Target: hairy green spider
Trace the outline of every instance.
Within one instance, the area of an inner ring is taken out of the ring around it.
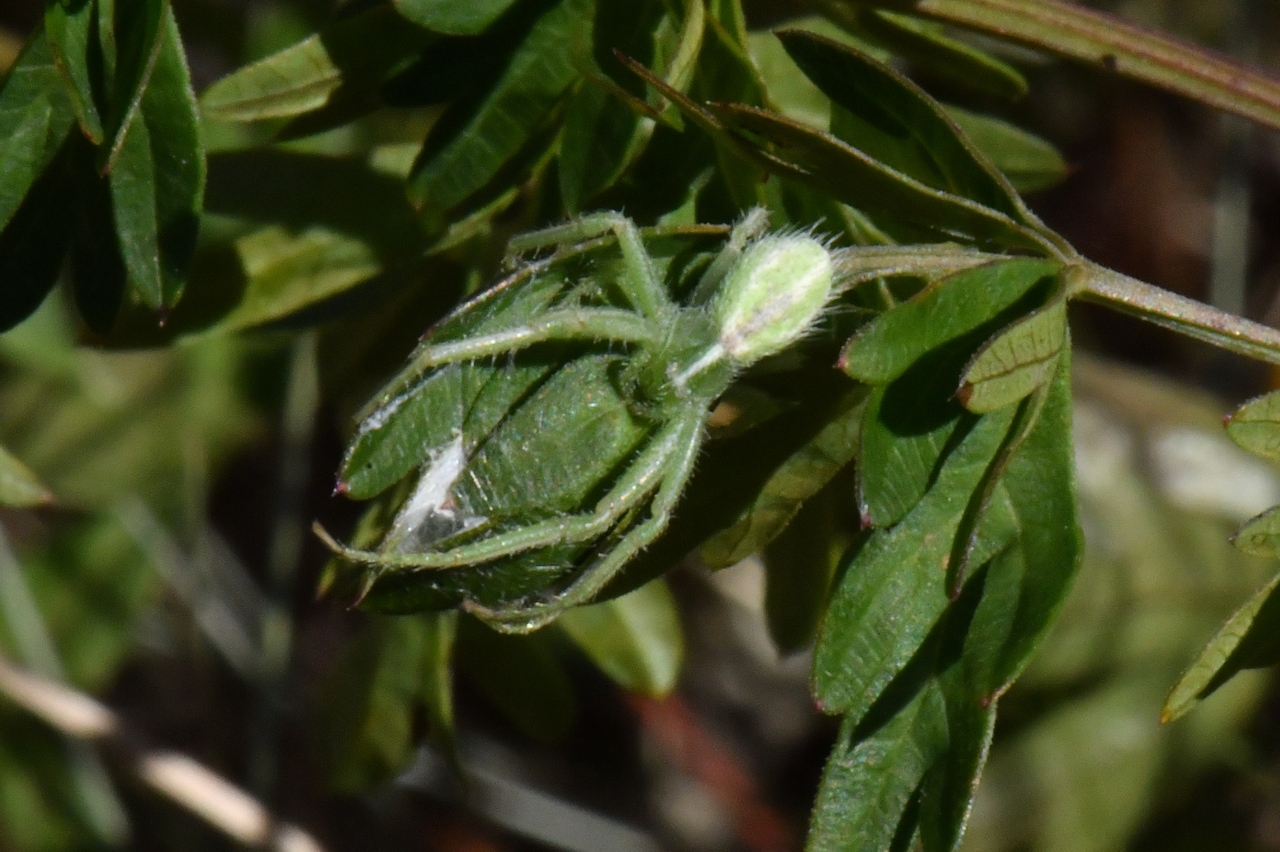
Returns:
[[[567,608],[590,602],[622,567],[663,532],[693,469],[709,413],[738,371],[797,342],[814,324],[833,294],[834,254],[819,240],[804,234],[762,235],[767,217],[758,209],[748,214],[701,272],[682,303],[674,299],[639,229],[620,213],[600,213],[511,240],[517,254],[558,249],[460,308],[429,334],[403,371],[375,398],[346,457],[339,487],[357,497],[372,496],[420,463],[420,475],[374,550],[345,546],[316,528],[333,552],[364,568],[361,594],[373,593],[383,610],[402,611],[460,605],[502,630],[536,630]],[[580,278],[555,274],[563,259],[602,245],[614,251],[617,261],[593,266]],[[679,276],[678,259],[667,261],[667,279]]]

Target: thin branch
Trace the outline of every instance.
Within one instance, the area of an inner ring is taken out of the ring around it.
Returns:
[[[88,695],[22,670],[0,655],[0,693],[66,735],[95,743],[121,758],[143,782],[244,845],[283,852],[324,852],[319,843],[302,829],[274,818],[260,802],[192,758],[176,752],[147,749],[139,744],[140,740],[110,709]]]

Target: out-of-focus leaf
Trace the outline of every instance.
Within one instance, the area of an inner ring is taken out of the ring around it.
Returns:
[[[1058,184],[1067,176],[1068,168],[1062,156],[1052,144],[1041,138],[1005,121],[952,106],[945,106],[946,111],[974,145],[1009,181],[1020,193],[1034,192]]]
[[[777,34],[786,49],[809,78],[842,109],[833,109],[831,133],[883,164],[937,190],[972,200],[1027,226],[1038,224],[1009,184],[968,141],[939,105],[909,80],[887,66],[847,46],[803,31],[787,31]]]
[[[330,783],[342,791],[361,792],[383,782],[405,766],[416,737],[413,724],[416,708],[425,703],[440,736],[448,746],[452,741],[451,651],[456,621],[454,612],[410,617],[375,617],[364,634],[355,641],[328,681],[324,705],[323,747]]]
[[[451,0],[391,0],[394,7],[404,16],[420,26],[433,31],[450,35],[476,35],[482,33],[512,5],[516,0],[472,0],[462,3]]]
[[[917,67],[944,78],[948,83],[1011,100],[1025,96],[1028,90],[1027,80],[1016,68],[965,42],[951,37],[939,26],[904,15],[881,11],[862,10],[856,19],[865,32]]]
[[[67,212],[74,208],[77,191],[77,161],[83,141],[65,133],[58,153],[30,187],[0,234],[0,331],[6,331],[24,319],[37,308],[54,285],[60,272],[75,221]]]
[[[93,0],[55,0],[47,5],[45,13],[45,32],[55,65],[63,80],[68,98],[71,102],[82,131],[94,144],[102,144],[104,132],[93,91],[91,46],[97,47],[93,34],[93,27],[97,13],[97,7]]]
[[[151,77],[163,50],[176,51],[181,60],[181,77],[185,81],[187,73],[180,40],[176,37],[176,25],[173,21],[169,0],[137,0],[139,2],[102,4],[102,10],[117,13],[112,16],[113,39],[105,39],[116,45],[110,107],[105,124],[107,141],[100,150],[100,171],[107,172],[112,170],[128,135],[134,131],[134,120],[139,111]],[[166,47],[165,42],[171,39],[174,43]]]
[[[571,686],[562,667],[548,646],[544,634],[514,636],[496,633],[473,618],[464,617],[459,624],[457,659],[459,668],[510,721],[525,734],[543,742],[555,742],[567,735],[575,721],[576,705]]]
[[[856,454],[861,421],[867,396],[864,389],[860,388],[847,394],[840,400],[823,429],[775,470],[746,510],[735,523],[708,539],[699,550],[700,557],[712,569],[728,567],[757,552],[782,532],[806,501],[821,490]]]
[[[243,122],[296,116],[322,108],[341,93],[349,98],[355,92],[374,92],[391,70],[418,55],[436,40],[435,36],[408,21],[389,6],[380,6],[340,19],[321,32],[275,54],[240,69],[210,86],[201,96],[200,107],[206,118]]]
[[[0,505],[19,508],[24,508],[50,504],[54,496],[24,464],[0,446]]]
[[[867,325],[847,346],[842,358],[842,368],[851,376],[865,382],[884,383],[899,377],[924,354],[944,344],[961,338],[1009,313],[1023,314],[1043,304],[1045,284],[1051,284],[1061,266],[1048,260],[1010,259],[959,272],[936,283],[908,301],[891,309]]]
[[[667,694],[675,687],[683,658],[683,635],[674,600],[665,582],[659,579],[623,596],[605,602],[569,610],[556,622],[602,671],[625,689],[655,697]]]
[[[1227,434],[1237,444],[1248,451],[1274,461],[1280,461],[1280,392],[1264,395],[1245,403],[1231,416],[1226,425]]]
[[[983,413],[1012,404],[1024,398],[1046,382],[1055,373],[1058,357],[1066,344],[1067,332],[1066,299],[1063,293],[1057,298],[1001,332],[978,351],[966,369],[956,394],[961,403],[972,412]]]
[[[180,296],[195,248],[204,191],[205,162],[194,98],[175,19],[166,4],[149,83],[141,96],[141,109],[134,113],[129,133],[124,137],[110,180],[117,232],[131,287],[145,305],[162,310],[174,304]]]
[[[829,597],[838,555],[833,550],[837,528],[836,503],[847,499],[838,488],[844,481],[843,477],[832,481],[820,492],[805,502],[783,531],[768,544],[764,552],[766,584],[764,606],[769,632],[779,650],[785,654],[801,650],[813,640]]]
[[[542,126],[576,78],[588,51],[590,17],[588,0],[559,0],[534,22],[526,39],[514,53],[496,86],[466,114],[458,103],[432,130],[409,178],[409,196],[414,205],[425,211],[432,230],[443,228],[447,214],[483,190],[516,155],[541,132]]]
[[[1267,667],[1280,661],[1280,592],[1280,575],[1277,575],[1235,612],[1210,641],[1170,693],[1161,712],[1161,722],[1169,722],[1181,717],[1237,674],[1246,669]]]

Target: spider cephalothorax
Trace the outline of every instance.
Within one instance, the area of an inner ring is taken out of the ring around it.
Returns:
[[[662,532],[693,469],[711,408],[737,372],[790,346],[810,329],[833,294],[833,255],[820,240],[805,234],[763,235],[764,211],[752,211],[731,233],[681,302],[669,293],[673,260],[663,276],[635,224],[618,213],[600,213],[512,240],[513,251],[530,253],[556,247],[556,254],[530,265],[461,308],[434,329],[404,370],[373,402],[346,457],[340,487],[356,496],[372,496],[419,466],[418,478],[374,549],[356,549],[325,539],[343,558],[365,567],[363,587],[386,610],[424,609],[461,604],[497,627],[527,631],[548,622],[566,608],[590,601],[617,571]],[[556,261],[612,234],[620,256],[610,286],[587,293],[557,270]]]

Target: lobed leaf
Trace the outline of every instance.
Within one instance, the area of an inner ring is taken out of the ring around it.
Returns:
[[[1238,445],[1250,452],[1274,461],[1280,461],[1280,391],[1258,397],[1243,404],[1227,421],[1226,430],[1229,437]]]
[[[1245,523],[1232,539],[1235,546],[1244,553],[1265,558],[1280,558],[1280,507],[1276,507],[1265,512]]]
[[[1167,723],[1180,718],[1233,677],[1245,669],[1267,667],[1280,661],[1280,579],[1278,575],[1256,593],[1227,620],[1198,656],[1170,693],[1161,712],[1161,721]]]
[[[683,659],[683,635],[674,599],[665,581],[659,579],[623,596],[589,606],[575,608],[564,613],[556,622],[598,668],[626,690],[654,697],[666,695],[675,687]]]
[[[141,107],[133,117],[109,178],[119,244],[131,287],[145,305],[162,310],[174,304],[182,292],[188,266],[194,254],[204,191],[206,167],[194,97],[175,19],[167,4],[150,81],[141,97]]]
[[[82,132],[96,146],[104,141],[103,123],[97,107],[92,76],[95,71],[91,50],[98,47],[94,34],[98,5],[92,0],[54,0],[46,6],[44,21],[45,32],[52,58],[64,84],[64,90],[74,110]]]
[[[1058,359],[1067,342],[1066,293],[1061,291],[1051,302],[1014,323],[987,343],[976,353],[965,371],[956,395],[963,405],[972,412],[983,413],[1018,402],[1047,382],[1056,371]]]
[[[833,102],[831,130],[833,135],[890,168],[932,188],[975,201],[1022,224],[1036,227],[1039,221],[1023,205],[1016,191],[964,136],[961,130],[940,106],[910,80],[884,64],[846,45],[801,30],[777,33],[785,48],[804,72]]]
[[[841,362],[842,369],[853,378],[870,383],[886,383],[899,377],[924,354],[950,342],[962,339],[994,321],[998,322],[1009,313],[1025,313],[1024,303],[1042,304],[1042,286],[1060,272],[1060,265],[1051,261],[1012,258],[958,272],[937,282],[907,301],[889,310],[864,327],[846,346]]]
[[[408,179],[409,200],[425,212],[432,229],[441,229],[448,214],[481,192],[527,146],[536,141],[545,122],[577,78],[586,51],[590,20],[589,0],[558,0],[536,19],[523,43],[512,53],[506,69],[491,90],[468,110],[458,104],[433,129]]]

